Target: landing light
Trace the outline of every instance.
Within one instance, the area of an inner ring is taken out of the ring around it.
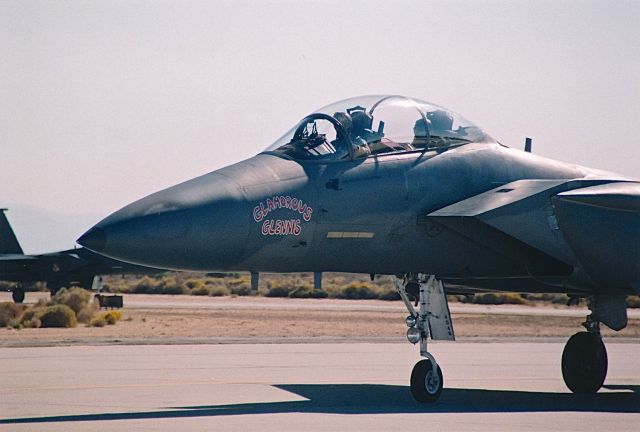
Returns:
[[[407,330],[407,338],[410,343],[415,344],[421,341],[421,330],[415,327],[412,327]]]
[[[406,326],[410,328],[415,326],[417,321],[415,317],[413,315],[409,315],[406,319]]]

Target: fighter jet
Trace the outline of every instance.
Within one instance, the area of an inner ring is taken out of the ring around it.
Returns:
[[[625,295],[640,293],[640,182],[624,176],[549,159],[500,144],[479,127],[446,108],[404,96],[368,96],[344,100],[317,110],[303,119],[264,151],[253,157],[143,198],[108,216],[77,240],[81,245],[106,256],[141,265],[189,271],[312,272],[345,272],[396,275],[398,291],[410,314],[406,318],[408,341],[419,345],[422,359],[414,366],[410,381],[411,394],[420,402],[434,402],[441,394],[444,380],[440,367],[427,349],[427,339],[455,339],[446,296],[446,286],[465,287],[470,290],[566,293],[571,302],[586,298],[591,313],[583,324],[586,330],[570,337],[561,358],[564,381],[574,393],[595,393],[605,381],[608,359],[600,333],[600,323],[619,331],[627,325]]]
[[[37,255],[25,255],[5,214],[6,209],[0,209],[0,280],[18,282],[17,286],[12,290],[12,297],[15,303],[23,303],[25,296],[24,283],[39,282],[46,282],[49,290],[53,296],[62,287],[80,286],[86,289],[100,288],[100,276],[110,274],[152,274],[164,272],[164,270],[133,265],[108,258],[93,252],[85,248],[79,248]]]

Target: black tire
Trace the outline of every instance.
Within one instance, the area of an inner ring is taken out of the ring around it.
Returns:
[[[12,291],[12,298],[15,303],[23,303],[25,298],[25,293],[24,289],[20,288],[17,288]]]
[[[562,357],[562,373],[564,381],[567,386],[572,392],[582,394],[589,394],[596,393],[602,386],[606,377],[608,365],[608,361],[606,349],[599,335],[587,332],[580,332],[573,335],[568,341],[564,349]]]
[[[415,400],[421,403],[428,403],[435,402],[441,395],[443,388],[443,377],[442,372],[439,366],[437,368],[437,373],[438,381],[436,382],[432,380],[432,365],[430,360],[425,359],[418,362],[414,367],[412,371],[410,383],[412,394]]]

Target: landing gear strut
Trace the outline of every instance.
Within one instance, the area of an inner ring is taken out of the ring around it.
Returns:
[[[562,357],[562,374],[566,385],[572,392],[584,394],[589,393],[596,393],[602,386],[606,377],[608,365],[608,359],[606,349],[600,334],[599,322],[590,314],[583,325],[588,331],[575,333],[568,341],[564,349]]]
[[[433,276],[420,274],[409,274],[402,278],[397,278],[397,289],[409,313],[406,322],[408,327],[407,338],[413,344],[420,343],[420,355],[426,357],[415,365],[411,374],[410,385],[411,391],[415,400],[422,403],[435,402],[440,396],[443,389],[443,374],[434,357],[427,351],[427,340],[430,335],[433,340],[455,340],[447,301],[443,288],[442,283]],[[409,298],[409,294],[415,297],[419,306],[417,311]]]

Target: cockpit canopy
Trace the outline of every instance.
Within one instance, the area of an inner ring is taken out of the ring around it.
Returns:
[[[306,117],[265,151],[297,160],[344,160],[378,154],[442,149],[474,142],[493,142],[494,140],[479,128],[457,114],[438,106],[412,98],[393,96],[367,96],[348,99],[329,105]]]

